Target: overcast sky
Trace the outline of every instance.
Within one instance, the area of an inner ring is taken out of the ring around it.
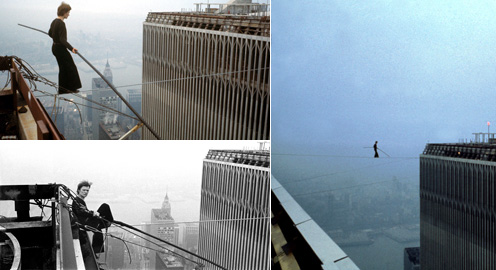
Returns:
[[[471,138],[473,132],[487,132],[487,120],[493,123],[491,131],[496,133],[496,118],[494,104],[496,93],[496,1],[354,1],[346,0],[293,1],[274,2],[272,9],[272,147],[274,153],[287,151],[287,146],[293,144],[312,145],[304,151],[317,152],[326,145],[349,147],[360,146],[348,155],[368,155],[370,151],[362,147],[371,147],[376,139],[385,151],[397,156],[404,152],[409,155],[418,156],[427,142],[456,142],[461,138]]]
[[[68,32],[69,43],[76,32],[82,31],[86,33],[95,35],[99,33],[107,36],[114,37],[122,35],[127,35],[141,38],[142,28],[142,24],[149,11],[159,12],[163,11],[174,12],[178,12],[184,9],[191,10],[195,9],[194,0],[179,0],[175,1],[159,0],[127,1],[110,0],[95,0],[78,1],[64,1],[72,6],[72,8],[69,18],[65,21]],[[50,24],[57,16],[57,9],[62,1],[54,0],[41,1],[35,0],[21,0],[17,1],[2,1],[0,11],[0,22],[3,24],[0,33],[4,33],[11,37],[15,34],[22,39],[44,39],[45,37],[18,26],[18,23],[23,24],[43,30],[48,31]]]
[[[258,149],[258,143],[254,141],[149,141],[113,143],[102,141],[27,142],[2,143],[0,154],[0,184],[39,184],[54,183],[63,184],[76,191],[78,183],[84,179],[94,183],[86,200],[90,209],[96,210],[101,203],[108,202],[114,212],[114,218],[127,223],[137,224],[150,221],[150,209],[160,208],[167,192],[170,200],[173,218],[177,221],[198,221],[199,215],[202,168],[203,160],[210,149]]]
[[[169,12],[192,11],[196,9],[195,3],[227,3],[229,0],[215,1],[173,0],[143,0],[139,1],[123,0],[74,0],[76,1],[64,1],[71,5],[72,9],[69,17],[66,21],[66,25],[68,29],[68,37],[69,41],[72,32],[81,30],[87,33],[92,33],[99,32],[110,35],[141,35],[142,31],[142,23],[146,18],[148,12]],[[0,21],[2,25],[1,33],[21,30],[17,23],[29,25],[33,27],[48,31],[51,21],[57,16],[56,12],[58,7],[62,1],[58,0],[47,0],[43,1],[35,0],[19,0],[15,1],[1,1],[0,6]],[[256,2],[266,3],[266,0],[252,0]]]

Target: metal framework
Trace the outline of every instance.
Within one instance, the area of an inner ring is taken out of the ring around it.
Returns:
[[[49,140],[62,140],[66,138],[61,134],[41,103],[34,95],[23,75],[20,68],[16,63],[14,57],[0,57],[0,71],[7,70],[10,72],[11,84],[11,90],[0,92],[0,115],[7,113],[13,113],[15,120],[11,122],[22,122],[17,120],[20,117],[17,111],[23,104],[28,108],[29,121],[25,124],[20,128],[19,133],[21,134],[20,139]],[[27,130],[33,127],[34,131]],[[21,102],[18,104],[18,99]],[[12,124],[9,120],[9,125]],[[6,94],[3,92],[10,92]]]
[[[421,269],[496,269],[496,217],[495,213],[496,175],[496,163],[483,154],[492,152],[493,146],[486,144],[486,148],[481,145],[476,146],[460,144],[456,145],[438,145],[428,145],[420,159],[421,254],[420,261]],[[451,156],[452,152],[457,155]],[[452,151],[455,147],[457,151]]]
[[[200,216],[200,221],[217,220],[228,220],[224,222],[200,222],[199,229],[199,254],[218,263],[228,269],[248,270],[253,269],[270,269],[269,244],[270,231],[269,216],[270,169],[262,166],[249,165],[207,158],[204,160],[203,171]],[[205,269],[219,269],[207,264]]]
[[[143,35],[143,117],[150,120],[151,124],[163,139],[208,139],[223,140],[228,139],[257,140],[270,140],[270,22],[266,17],[252,18],[158,13],[150,13],[144,25]],[[143,129],[143,139],[151,139],[151,134]]]
[[[0,251],[0,258],[2,267],[18,270],[25,269],[78,269],[95,270],[99,269],[90,242],[86,241],[83,245],[90,252],[86,256],[81,250],[78,229],[71,226],[75,222],[71,218],[67,198],[61,192],[60,186],[55,184],[11,185],[0,186],[0,201],[14,201],[17,217],[3,217],[0,221],[0,242],[4,242],[8,236],[8,243],[12,242],[10,252]],[[30,201],[37,201],[41,204],[41,200],[47,200],[51,199],[51,220],[44,220],[40,217],[30,217]]]

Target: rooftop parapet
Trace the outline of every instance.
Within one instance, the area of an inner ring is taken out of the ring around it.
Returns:
[[[211,160],[215,160],[233,163],[250,165],[254,166],[265,167],[270,167],[270,156],[269,151],[263,150],[248,150],[250,151],[244,150],[209,150],[208,155],[207,153],[206,159]]]
[[[176,26],[186,27],[209,30],[259,36],[270,37],[270,17],[266,16],[256,16],[226,15],[222,15],[187,13],[150,12],[147,17],[145,22]]]
[[[492,161],[496,161],[496,144],[480,143],[456,143],[452,144],[427,144],[423,152],[424,155],[430,155],[448,157],[460,158],[478,160]]]

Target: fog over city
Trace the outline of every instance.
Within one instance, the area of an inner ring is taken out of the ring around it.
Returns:
[[[210,149],[220,149],[249,150],[258,149],[259,145],[254,141],[177,141],[110,144],[98,141],[84,142],[41,143],[36,141],[19,144],[4,144],[0,153],[0,185],[44,184],[51,183],[63,184],[75,191],[80,180],[87,180],[93,183],[86,201],[89,209],[96,210],[104,201],[111,206],[115,219],[131,224],[138,225],[143,222],[150,222],[151,208],[161,208],[166,193],[171,203],[172,216],[176,222],[199,221],[203,160]],[[1,207],[3,216],[16,216],[12,202],[2,202]],[[31,209],[32,215],[41,213],[39,208],[33,205]],[[44,210],[48,216],[50,211]]]
[[[496,37],[496,3],[492,1],[480,1],[476,3],[445,1],[308,1],[274,2],[272,17],[272,173],[328,234],[337,242],[360,269],[403,269],[403,248],[419,246],[419,156],[428,142],[450,143],[473,138],[472,132],[488,132],[487,121],[491,123],[490,129],[493,133],[496,122],[494,108],[496,77],[496,51],[494,44]],[[380,159],[375,159],[372,147],[378,141]]]

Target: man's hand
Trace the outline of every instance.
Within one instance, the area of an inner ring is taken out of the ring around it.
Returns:
[[[76,48],[73,48],[72,51],[75,55],[78,51]]]
[[[96,212],[96,211],[92,214],[96,217],[99,217],[100,216],[99,212]]]

